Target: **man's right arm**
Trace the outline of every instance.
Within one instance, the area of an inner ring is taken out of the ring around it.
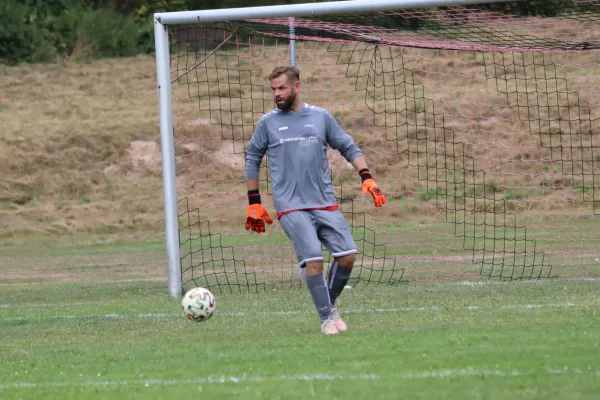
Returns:
[[[258,121],[256,129],[246,150],[245,160],[246,176],[246,181],[256,181],[256,187],[248,190],[258,189],[258,183],[260,167],[263,158],[268,148],[268,138],[267,131],[265,126],[264,117]]]
[[[259,190],[259,175],[261,162],[268,148],[268,136],[263,117],[261,118],[246,150],[246,177],[249,203],[248,212],[246,223],[246,230],[253,229],[251,230],[260,233],[265,231],[264,222],[272,224],[272,220],[262,205]]]
[[[246,184],[247,182],[247,189],[250,193],[250,191],[254,191],[259,189],[259,181],[256,179],[247,179]]]

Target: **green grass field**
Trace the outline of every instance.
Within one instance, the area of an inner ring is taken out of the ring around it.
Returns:
[[[168,296],[164,267],[164,247],[160,238],[150,236],[124,239],[107,236],[75,239],[29,239],[26,246],[7,240],[0,252],[0,399],[163,399],[171,397],[214,399],[363,399],[369,396],[379,399],[417,398],[548,399],[593,399],[600,393],[598,282],[594,280],[564,280],[479,284],[442,283],[352,288],[342,295],[339,306],[350,331],[331,338],[320,335],[317,315],[306,288],[250,294],[217,294],[217,314],[205,323],[192,323],[180,315],[179,300]]]
[[[333,337],[324,337],[307,288],[297,286],[294,251],[278,222],[264,235],[250,235],[242,228],[247,204],[244,151],[261,115],[273,107],[268,73],[288,57],[288,43],[261,40],[266,24],[256,25],[257,44],[233,34],[230,45],[204,51],[205,39],[182,28],[181,47],[172,46],[172,79],[189,69],[189,73],[172,84],[173,127],[179,224],[185,284],[205,273],[207,284],[254,283],[268,287],[259,293],[214,292],[217,298],[217,315],[201,324],[183,318],[178,299],[168,296],[164,237],[143,232],[164,232],[163,191],[155,56],[151,55],[80,62],[66,60],[44,65],[0,66],[0,194],[0,399],[391,399],[600,399],[599,305],[600,269],[597,181],[600,171],[598,51],[593,45],[587,51],[490,51],[488,45],[537,36],[554,43],[597,42],[596,22],[571,15],[495,25],[486,31],[475,17],[471,36],[449,20],[440,37],[411,38],[412,30],[399,32],[398,40],[408,40],[410,47],[388,46],[355,34],[364,43],[299,40],[336,29],[303,26],[296,44],[304,101],[326,108],[362,148],[389,203],[375,211],[369,198],[361,193],[357,172],[336,152],[328,152],[333,184],[360,251],[360,283],[343,294],[338,305],[350,331]],[[456,51],[454,40],[469,43],[484,35],[483,50]],[[263,202],[274,217],[268,174],[261,174]],[[555,276],[559,278],[497,283],[484,281],[490,275],[516,280],[533,276]],[[365,284],[401,278],[408,283],[395,286]]]

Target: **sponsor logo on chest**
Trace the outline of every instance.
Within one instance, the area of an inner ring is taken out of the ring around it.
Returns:
[[[302,136],[298,137],[282,138],[278,141],[282,144],[290,142],[295,142],[299,144],[301,146],[305,145],[316,144],[318,140],[317,136]]]
[[[283,136],[286,135],[296,135],[292,137],[280,137],[278,140],[280,144],[295,143],[299,146],[305,146],[319,143],[318,142],[318,137],[316,133],[316,128],[314,124],[310,123],[306,123],[295,127],[295,126],[282,125],[275,129]],[[304,128],[299,128],[301,126]]]

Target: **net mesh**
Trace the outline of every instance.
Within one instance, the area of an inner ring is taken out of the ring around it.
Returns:
[[[600,1],[520,2],[300,18],[263,19],[170,27],[172,89],[183,288],[202,286],[221,291],[260,290],[300,286],[294,249],[277,222],[267,228],[267,234],[250,234],[244,228],[247,204],[244,153],[259,118],[275,106],[267,78],[273,67],[290,64],[290,23],[294,28],[296,58],[301,74],[301,99],[329,110],[360,147],[389,202],[379,210],[360,191],[360,177],[339,153],[328,153],[338,203],[352,230],[359,252],[349,285],[419,282],[539,279],[544,278],[595,278],[600,274],[599,235],[595,215],[600,211],[600,81]],[[273,215],[267,156],[261,166],[261,193],[265,207]]]

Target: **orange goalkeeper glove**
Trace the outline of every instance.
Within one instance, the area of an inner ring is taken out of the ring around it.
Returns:
[[[360,173],[362,181],[361,189],[363,193],[370,193],[373,198],[374,203],[376,207],[380,207],[387,202],[385,195],[382,193],[374,179],[372,177],[368,169],[363,169],[358,173]]]
[[[258,190],[248,191],[249,201],[250,203],[248,207],[247,214],[246,224],[245,226],[246,230],[251,230],[260,233],[265,232],[265,222],[270,225],[273,221],[266,210],[262,205],[260,201],[260,196]]]

